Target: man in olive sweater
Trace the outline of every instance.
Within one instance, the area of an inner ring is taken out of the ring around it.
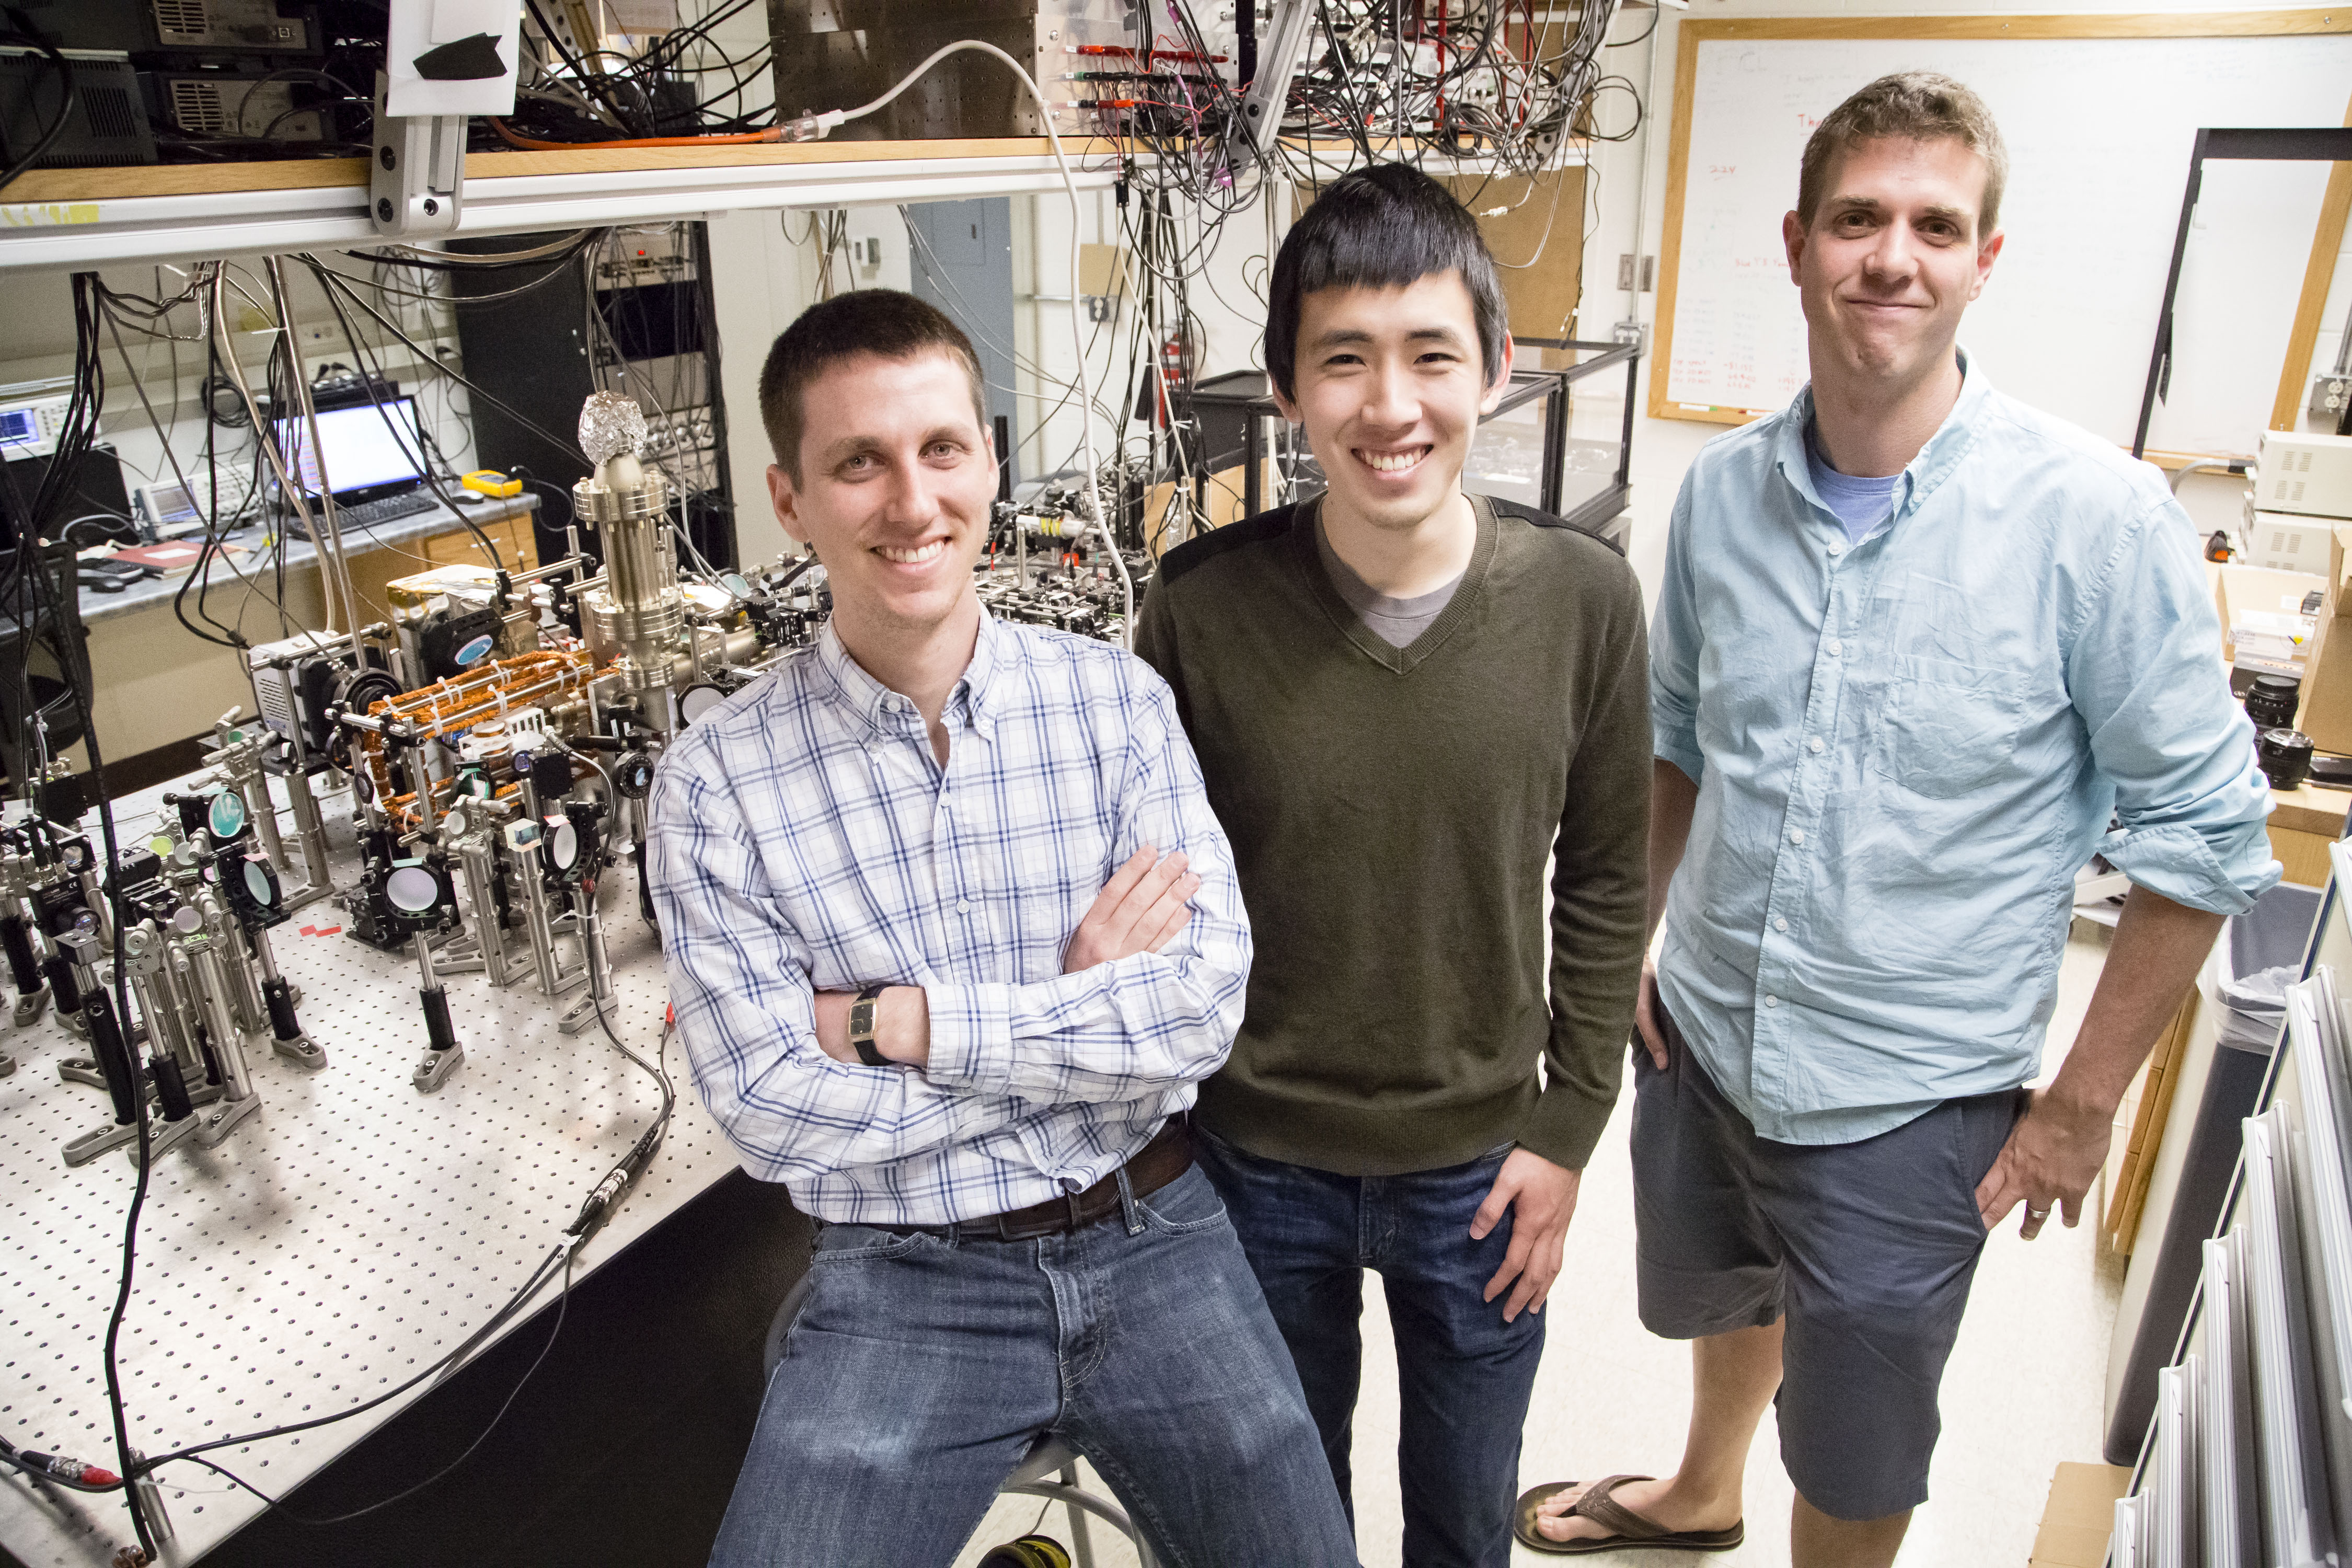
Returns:
[[[1165,556],[1140,617],[1137,649],[1170,683],[1233,847],[1258,949],[1230,1064],[1203,1086],[1194,1119],[1198,1160],[1219,1189],[1297,1367],[1344,1500],[1360,1358],[1361,1270],[1382,1273],[1400,1363],[1405,1563],[1507,1565],[1521,1427],[1542,1344],[1540,1309],[1559,1270],[1580,1173],[1616,1098],[1643,957],[1649,739],[1643,617],[1636,578],[1612,545],[1534,509],[1464,494],[1460,473],[1478,421],[1507,388],[1512,353],[1496,271],[1470,216],[1446,190],[1408,167],[1386,164],[1327,188],[1285,240],[1274,268],[1265,353],[1276,397],[1328,475],[1328,493],[1193,540]],[[1549,974],[1542,920],[1547,858],[1552,861]]]

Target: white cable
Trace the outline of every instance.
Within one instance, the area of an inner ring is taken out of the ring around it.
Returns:
[[[814,140],[846,121],[864,117],[887,105],[938,63],[952,54],[969,49],[994,57],[1013,71],[1035,102],[1071,206],[1070,270],[1073,296],[1076,295],[1082,275],[1080,240],[1082,203],[1055,122],[1053,110],[1026,69],[1007,52],[984,41],[967,39],[948,44],[933,53],[895,86],[867,104],[845,111],[824,111],[793,123],[813,127],[805,136],[787,135],[787,140]],[[1074,307],[1069,313],[1076,360],[1087,500],[1093,524],[1117,568],[1123,590],[1123,642],[1131,649],[1135,637],[1133,582],[1123,555],[1110,531],[1098,489],[1099,466],[1093,438],[1094,399],[1088,376],[1083,312]]]

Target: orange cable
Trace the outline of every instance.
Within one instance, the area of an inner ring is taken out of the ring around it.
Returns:
[[[773,127],[760,132],[692,136],[638,138],[579,142],[555,142],[524,137],[509,130],[502,119],[488,117],[490,125],[503,140],[514,147],[535,151],[689,147],[731,144],[781,142],[783,139],[782,128]]]

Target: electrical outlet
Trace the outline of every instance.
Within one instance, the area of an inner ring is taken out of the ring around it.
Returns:
[[[2324,374],[2314,377],[2307,407],[2310,415],[2324,419],[2341,420],[2348,401],[2352,401],[2352,374]]]

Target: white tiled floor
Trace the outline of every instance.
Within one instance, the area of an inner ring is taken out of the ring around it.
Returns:
[[[2121,1279],[2121,1261],[2100,1257],[2088,1217],[2076,1231],[2053,1226],[2029,1245],[2009,1226],[1988,1245],[1942,1393],[1944,1428],[1931,1479],[1932,1499],[1916,1515],[1898,1568],[1974,1568],[2026,1563],[2055,1464],[2098,1460],[2108,1339]],[[1631,1189],[1622,1108],[1589,1168],[1561,1279],[1548,1307],[1547,1347],[1526,1429],[1522,1485],[1620,1471],[1657,1471],[1678,1459],[1687,1416],[1688,1351],[1644,1333],[1634,1316]],[[1401,1561],[1396,1461],[1396,1381],[1381,1292],[1372,1279],[1365,1291],[1366,1373],[1357,1423],[1355,1502],[1365,1568],[1394,1568]],[[1631,1552],[1596,1560],[1637,1568],[1786,1568],[1791,1494],[1769,1415],[1748,1463],[1746,1546],[1702,1560],[1686,1553]],[[2044,1071],[2054,1072],[2087,1005],[2105,952],[2105,931],[2089,932],[2069,945]],[[989,1547],[1025,1533],[1039,1518],[1039,1502],[1001,1498],[957,1566],[971,1568]],[[1107,1568],[1136,1561],[1097,1528],[1097,1561]],[[1067,1543],[1067,1523],[1056,1509],[1044,1531]],[[1556,1561],[1521,1550],[1516,1559],[1526,1565]]]

